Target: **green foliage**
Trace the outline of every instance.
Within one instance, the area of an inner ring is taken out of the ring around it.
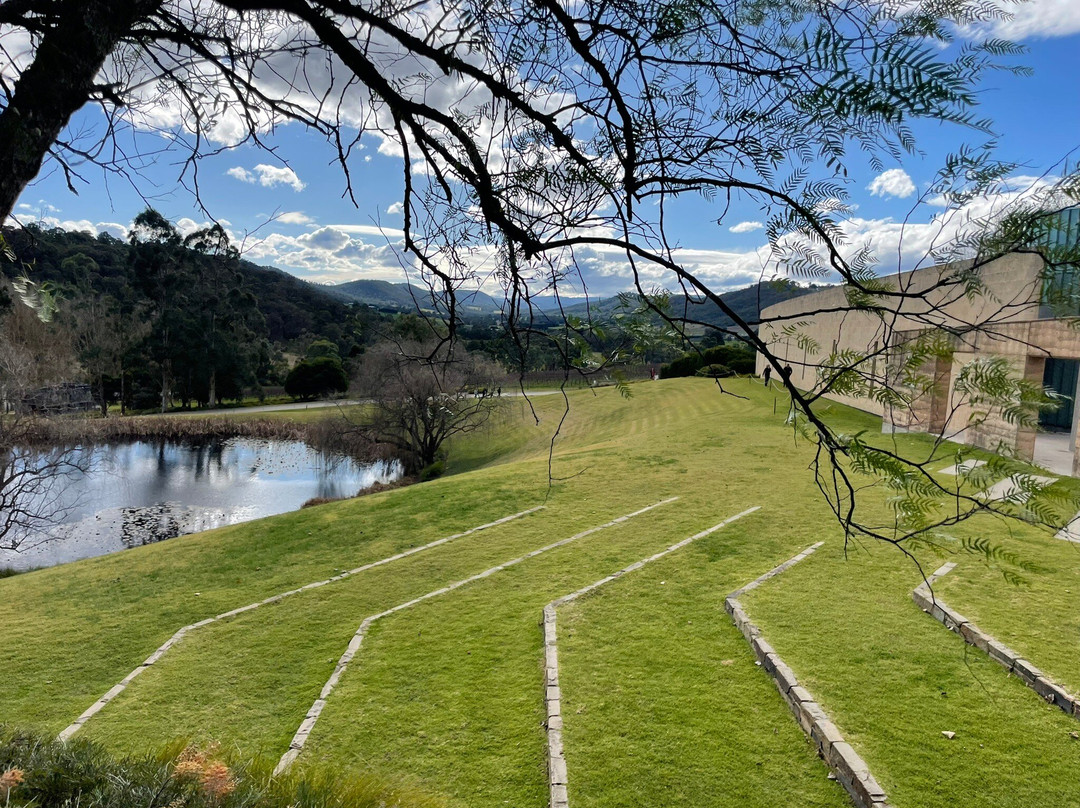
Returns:
[[[982,421],[992,412],[996,412],[1009,423],[1028,428],[1037,428],[1039,411],[1058,406],[1057,396],[1037,382],[1018,377],[1010,362],[1002,357],[980,357],[965,365],[957,376],[954,386],[956,393],[966,397],[973,410],[971,417],[972,422]]]
[[[699,372],[708,366],[720,366],[729,372],[725,375],[736,374],[745,375],[754,373],[756,361],[754,351],[740,343],[724,343],[702,351],[692,351],[661,367],[660,378],[673,378],[711,374]]]
[[[319,356],[315,358],[307,358],[300,360],[287,376],[284,387],[287,393],[294,398],[311,399],[335,393],[345,392],[348,388],[348,378],[339,358],[328,356]]]
[[[700,377],[715,378],[724,378],[734,375],[734,371],[725,365],[721,364],[709,364],[698,370],[695,375]]]
[[[111,298],[128,309],[147,302],[134,277],[130,260],[131,246],[106,233],[95,237],[86,233],[44,229],[32,224],[20,229],[4,229],[3,234],[21,260],[33,266],[31,278],[36,281],[51,281],[61,288],[82,287],[96,295]],[[389,318],[362,306],[352,307],[318,287],[277,269],[260,267],[239,259],[234,267],[241,276],[244,290],[254,296],[255,303],[265,322],[259,335],[272,343],[281,344],[313,336],[331,340],[347,353],[355,338],[355,315],[384,322]],[[180,245],[190,256],[201,255],[214,260],[222,258],[213,239],[190,240],[186,248]],[[0,269],[9,278],[14,278],[21,270],[10,257]]]
[[[66,805],[87,808],[163,808],[395,808],[431,805],[432,800],[370,777],[343,778],[325,770],[314,770],[303,775],[272,778],[263,763],[234,764],[224,759],[213,745],[204,750],[174,744],[158,753],[114,758],[101,746],[81,738],[65,743],[50,737],[0,726],[0,783],[15,783],[10,788],[0,784],[0,795],[11,808],[61,808]]]
[[[23,304],[33,310],[40,321],[44,323],[51,323],[58,312],[63,295],[57,287],[50,281],[38,282],[32,281],[25,272],[11,281],[12,286]]]
[[[648,362],[669,357],[674,354],[682,342],[681,334],[667,321],[671,316],[671,296],[664,291],[655,294],[644,296],[638,294],[622,293],[618,296],[620,306],[613,317],[613,326],[618,333],[620,345],[613,353],[615,361],[622,360],[624,351],[637,361]]]
[[[437,460],[421,470],[418,476],[419,481],[423,482],[435,479],[442,476],[446,470],[446,465],[445,460]]]
[[[337,345],[329,340],[324,339],[320,339],[312,342],[308,347],[305,353],[305,357],[312,360],[322,358],[328,358],[336,360],[340,363],[341,357]]]

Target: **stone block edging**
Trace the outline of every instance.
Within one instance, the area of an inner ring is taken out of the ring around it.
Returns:
[[[545,655],[545,703],[548,740],[548,774],[550,799],[549,808],[569,808],[568,785],[568,775],[562,740],[563,720],[561,710],[561,691],[558,674],[556,611],[557,607],[572,601],[598,588],[715,532],[735,521],[759,510],[761,506],[754,506],[686,539],[682,540],[651,556],[636,562],[606,577],[568,595],[555,599],[543,608],[544,651]]]
[[[962,638],[968,644],[988,654],[992,660],[1019,678],[1047,702],[1055,705],[1064,712],[1080,720],[1080,696],[1073,695],[1049,678],[1031,662],[1012,649],[981,630],[968,618],[952,609],[941,599],[934,595],[929,585],[955,568],[956,563],[947,563],[940,568],[927,580],[912,591],[912,599],[919,608]]]
[[[67,741],[91,718],[125,690],[130,683],[149,667],[156,663],[189,632],[222,620],[227,620],[262,606],[278,602],[288,597],[321,587],[371,569],[391,563],[484,530],[495,527],[542,510],[547,506],[540,505],[466,530],[361,566],[343,572],[331,578],[310,583],[295,589],[276,594],[257,602],[242,606],[180,628],[144,661],[96,701],[73,722],[58,734],[58,740]]]
[[[725,609],[752,648],[762,668],[768,673],[802,729],[816,746],[820,755],[858,808],[889,808],[886,794],[871,773],[866,763],[844,739],[839,730],[809,692],[799,683],[793,671],[780,657],[764,637],[760,629],[749,618],[738,598],[808,557],[825,543],[819,542],[729,595],[725,600]]]
[[[325,684],[295,733],[286,752],[282,755],[273,772],[273,776],[278,776],[288,770],[302,751],[330,696],[360,648],[370,626],[376,621],[489,576],[537,556],[603,530],[623,523],[633,518],[678,500],[679,496],[673,496],[630,513],[615,518],[606,523],[589,528],[574,535],[529,552],[479,573],[457,581],[408,601],[364,618]]]
[[[1075,543],[1080,543],[1080,512],[1055,534],[1055,538]]]

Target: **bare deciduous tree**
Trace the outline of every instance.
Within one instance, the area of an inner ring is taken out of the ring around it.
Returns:
[[[20,302],[14,302],[7,312],[0,311],[0,549],[13,550],[44,540],[50,529],[63,522],[73,503],[63,497],[69,476],[85,470],[86,454],[74,446],[43,445],[40,439],[39,419],[25,409],[24,403],[30,391],[68,377],[74,367],[74,357],[66,340],[55,328],[42,322],[31,309]]]
[[[433,344],[384,342],[368,350],[358,370],[354,390],[357,395],[372,402],[373,408],[371,418],[357,428],[369,435],[372,442],[391,445],[402,460],[407,473],[416,474],[444,458],[451,438],[478,430],[486,424],[501,391],[501,371],[490,362],[444,345]]]

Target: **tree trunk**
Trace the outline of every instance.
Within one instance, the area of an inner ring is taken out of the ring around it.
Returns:
[[[104,374],[99,375],[99,384],[101,399],[101,403],[102,417],[104,418],[108,416],[108,401],[106,395],[106,387]]]
[[[56,11],[57,23],[46,30],[34,59],[15,83],[9,103],[0,114],[0,223],[6,220],[25,186],[38,174],[45,156],[51,149],[73,113],[86,104],[94,91],[95,80],[107,57],[138,20],[144,19],[160,5],[161,0],[63,0]]]
[[[170,374],[168,369],[162,370],[161,389],[161,413],[164,414],[171,401],[171,391]]]

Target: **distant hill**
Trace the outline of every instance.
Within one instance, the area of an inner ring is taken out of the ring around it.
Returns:
[[[759,319],[760,311],[774,304],[818,290],[820,286],[801,286],[785,280],[763,282],[741,289],[725,293],[720,297],[741,320],[753,324]],[[735,322],[712,302],[687,302],[685,295],[673,295],[671,299],[671,313],[676,317],[683,317],[688,320],[705,323],[721,328],[734,328]],[[584,318],[590,311],[593,317],[602,320],[609,319],[620,309],[621,301],[617,296],[587,303],[582,302],[564,306],[565,313]]]
[[[820,290],[822,286],[801,286],[786,280],[762,282],[746,288],[726,293],[721,296],[723,301],[743,322],[754,323],[759,319],[762,310],[777,303]],[[687,316],[691,319],[702,321],[721,328],[729,328],[734,326],[734,321],[720,310],[714,303],[693,303],[687,306]],[[673,311],[681,312],[686,299],[681,296],[672,301]]]
[[[350,302],[358,302],[382,309],[407,312],[419,310],[426,312],[445,311],[445,306],[438,303],[428,289],[404,283],[394,283],[377,280],[358,280],[323,288],[329,293]],[[458,292],[456,304],[464,316],[492,316],[501,313],[502,302],[480,291],[464,292]]]
[[[321,335],[343,344],[350,340],[350,304],[364,304],[384,311],[401,312],[423,311],[445,314],[445,306],[424,287],[378,280],[358,280],[331,286],[311,284],[277,268],[259,266],[247,261],[239,262],[247,289],[256,297],[258,307],[266,319],[269,340],[281,344],[305,334]],[[93,259],[99,268],[95,283],[99,290],[121,298],[130,284],[127,244],[111,236],[32,228],[24,229],[4,228],[4,234],[21,262],[31,264],[35,280],[70,284],[75,280],[62,265],[65,259],[80,253]],[[723,299],[742,319],[755,322],[762,308],[813,291],[818,287],[802,287],[788,281],[771,281],[724,294]],[[464,319],[487,319],[500,316],[505,302],[478,290],[459,294],[456,306]],[[685,309],[687,318],[720,327],[731,327],[734,323],[713,304],[687,303],[682,295],[672,297],[672,312],[680,316]],[[563,298],[562,307],[567,314],[583,317],[589,314],[601,320],[610,319],[622,304],[617,296],[584,302]],[[559,303],[553,296],[534,297],[534,316],[539,326],[559,321]],[[17,266],[7,265],[8,273],[17,273]]]
[[[256,304],[266,320],[268,338],[275,343],[286,342],[306,334],[319,335],[343,344],[352,339],[348,301],[332,294],[324,287],[309,283],[277,268],[259,266],[247,261],[239,261],[239,269],[244,277],[244,286],[256,299]],[[97,291],[121,299],[133,293],[127,243],[109,235],[92,236],[87,233],[41,229],[31,225],[27,228],[4,228],[3,233],[18,259],[19,264],[4,264],[0,271],[10,275],[19,274],[22,264],[29,264],[31,279],[66,285],[74,284],[76,280],[71,269],[63,266],[65,259],[81,254],[93,259],[98,266],[92,283]]]
[[[369,280],[358,280],[324,288],[330,293],[343,299],[393,311],[445,311],[445,305],[437,305],[428,289],[408,284]],[[761,310],[776,303],[814,291],[819,287],[803,287],[788,281],[769,281],[724,294],[723,299],[737,315],[747,321],[756,321]],[[733,326],[734,322],[712,303],[687,303],[684,295],[672,296],[672,312],[680,316],[684,313],[688,319],[704,322],[723,328]],[[562,309],[567,314],[584,317],[591,312],[594,318],[609,319],[620,309],[621,299],[616,296],[587,302],[563,298]],[[500,315],[505,303],[481,291],[459,295],[457,304],[463,316],[491,317]],[[553,296],[534,298],[534,317],[554,324],[559,318],[559,303]]]

